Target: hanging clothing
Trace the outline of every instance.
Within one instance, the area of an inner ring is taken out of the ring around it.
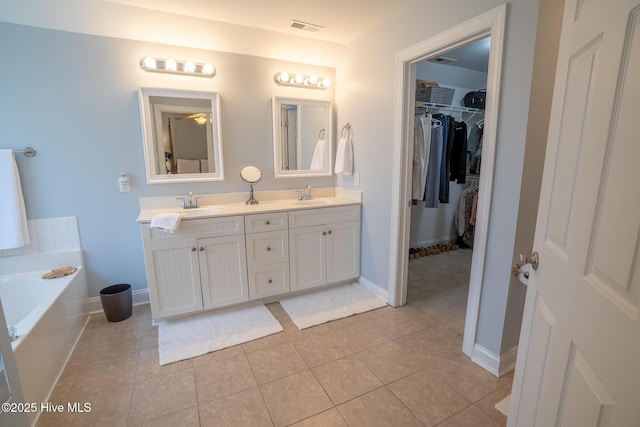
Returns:
[[[417,201],[424,199],[431,140],[431,113],[426,116],[419,116],[415,118],[414,123],[413,158],[412,187],[412,199]]]
[[[441,159],[439,191],[439,201],[442,203],[449,203],[449,182],[450,164],[451,150],[453,145],[454,133],[453,125],[454,119],[450,116],[444,116],[443,121],[443,149]]]
[[[449,181],[455,181],[459,184],[464,184],[466,179],[467,169],[467,126],[465,122],[454,122],[454,138],[452,146],[450,161],[450,170]]]
[[[425,207],[429,207],[433,208],[438,207],[440,184],[440,173],[443,148],[443,125],[438,125],[436,126],[431,126],[431,139],[428,162],[424,197]],[[433,118],[442,122],[444,121],[444,115],[433,115]]]
[[[478,192],[477,187],[470,187],[469,189],[464,191],[463,194],[465,206],[465,217],[464,221],[465,227],[463,237],[463,242],[472,248],[474,242],[475,226],[475,217],[472,225],[471,221],[473,213],[474,199],[475,198],[477,207],[477,198]]]
[[[469,167],[469,173],[474,174],[480,174],[480,165],[482,153],[483,128],[476,123],[472,126],[468,137],[467,148]]]

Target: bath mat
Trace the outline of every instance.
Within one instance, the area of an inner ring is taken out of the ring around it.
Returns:
[[[159,324],[159,364],[163,365],[198,356],[214,351],[233,346],[282,331],[282,327],[278,321],[262,303],[258,302],[209,312],[174,320],[165,321]]]
[[[356,314],[361,313],[385,306],[386,302],[356,283],[350,283],[295,296],[283,298],[279,302],[289,316],[299,329],[303,329]]]
[[[509,409],[510,405],[510,399],[511,395],[510,395],[505,398],[496,404],[495,407],[496,409],[506,416],[508,416]]]

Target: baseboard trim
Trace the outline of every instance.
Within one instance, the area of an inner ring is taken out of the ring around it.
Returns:
[[[458,236],[454,235],[450,235],[452,236],[447,236],[439,237],[434,239],[430,239],[416,242],[412,242],[410,243],[410,247],[414,248],[415,247],[425,247],[445,242],[454,242],[456,241]]]
[[[88,298],[84,303],[85,313],[92,314],[102,313],[103,311],[102,304],[99,296],[97,297]],[[132,291],[132,299],[133,305],[140,305],[149,303],[149,293],[148,289],[144,289]]]
[[[471,357],[472,361],[489,372],[497,377],[501,377],[515,368],[515,364],[517,352],[517,346],[513,348],[506,353],[499,356],[479,344],[475,344],[473,350]]]
[[[389,295],[387,290],[382,288],[374,283],[362,277],[357,278],[357,283],[363,286],[363,287],[388,303],[389,303]]]

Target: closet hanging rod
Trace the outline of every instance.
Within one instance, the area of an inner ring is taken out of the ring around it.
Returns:
[[[35,156],[37,152],[34,148],[30,147],[25,147],[25,149],[21,150],[13,150],[15,154],[16,153],[21,153],[27,157],[33,157]]]
[[[428,102],[421,102],[421,105],[416,105],[416,108],[434,109],[441,110],[448,110],[454,112],[472,113],[476,114],[484,111],[484,110],[476,108],[443,104]]]

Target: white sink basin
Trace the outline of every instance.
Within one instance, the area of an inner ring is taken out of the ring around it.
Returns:
[[[194,216],[200,216],[211,215],[217,213],[221,211],[221,209],[216,207],[201,207],[197,208],[183,209],[178,209],[173,212],[180,213],[185,217]]]
[[[295,204],[300,205],[313,206],[330,205],[335,203],[335,201],[334,200],[326,199],[320,199],[318,200],[301,200],[295,201]]]

